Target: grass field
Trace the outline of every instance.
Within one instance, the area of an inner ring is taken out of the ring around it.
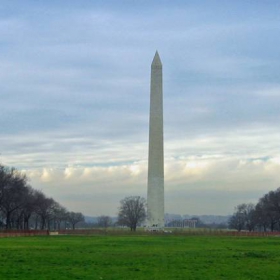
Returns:
[[[170,235],[162,236],[102,236],[57,236],[0,238],[0,279],[34,279],[38,280],[45,279],[105,279],[159,279],[163,280],[186,279],[280,279],[280,238],[276,237],[264,238],[239,237],[175,236]]]

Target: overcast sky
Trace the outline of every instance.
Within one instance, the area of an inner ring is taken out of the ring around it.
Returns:
[[[165,181],[165,211],[169,213],[188,214],[232,214],[235,205],[244,202],[256,202],[263,194],[280,186],[280,1],[158,1],[94,1],[90,0],[74,1],[1,0],[0,10],[0,162],[5,165],[13,166],[27,173],[34,188],[39,189],[73,211],[80,211],[87,215],[116,214],[120,199],[132,195],[147,196],[147,173],[150,67],[154,54],[158,49],[163,65],[164,95]]]

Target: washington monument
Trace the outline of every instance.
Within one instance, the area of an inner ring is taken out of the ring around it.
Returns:
[[[151,67],[150,103],[150,110],[149,133],[149,147],[148,170],[148,185],[147,208],[148,215],[147,222],[147,226],[150,228],[164,228],[164,161],[163,138],[163,105],[162,82],[162,64],[158,52],[156,52]]]

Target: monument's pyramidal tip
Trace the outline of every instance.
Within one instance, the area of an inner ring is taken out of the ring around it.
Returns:
[[[152,66],[162,66],[161,60],[159,55],[157,50],[154,57],[154,58],[152,62]]]

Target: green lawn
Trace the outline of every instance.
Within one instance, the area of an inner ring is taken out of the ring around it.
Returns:
[[[0,279],[34,279],[38,280],[45,279],[99,279],[126,279],[130,280],[137,279],[166,279],[170,280],[179,279],[280,279],[280,238],[276,237],[264,238],[196,236],[139,236],[64,236],[0,238]]]

